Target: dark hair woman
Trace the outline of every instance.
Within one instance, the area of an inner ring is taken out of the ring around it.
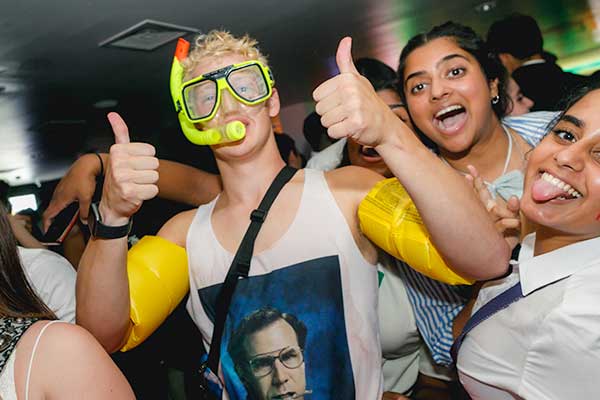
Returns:
[[[56,321],[55,315],[37,295],[29,283],[23,270],[6,211],[0,204],[0,397],[4,400],[18,399],[69,398],[103,399],[107,398],[130,399],[135,398],[126,380],[107,354],[89,333],[82,328],[75,325]]]
[[[600,278],[600,115],[597,111],[600,103],[600,84],[594,83],[576,92],[547,135],[531,153],[525,174],[524,192],[520,202],[521,223],[531,223],[536,229],[522,240],[517,263],[508,277],[487,283],[480,291],[474,309],[480,316],[487,310],[489,317],[471,330],[459,350],[457,363],[461,381],[473,399],[537,398],[554,399],[579,398],[598,398],[597,372],[600,368],[600,290],[597,283]],[[493,305],[501,302],[509,305],[499,311]],[[495,216],[498,220],[507,219],[506,214],[499,213]],[[483,185],[475,183],[485,193]],[[519,219],[518,213],[511,219]]]

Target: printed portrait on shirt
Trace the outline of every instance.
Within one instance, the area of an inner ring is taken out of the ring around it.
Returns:
[[[312,260],[277,270],[264,275],[254,276],[239,281],[230,306],[221,348],[221,366],[230,399],[244,399],[261,400],[354,398],[355,390],[345,325],[339,261],[337,255]],[[214,303],[221,284],[199,290],[200,299],[208,315],[214,320]]]

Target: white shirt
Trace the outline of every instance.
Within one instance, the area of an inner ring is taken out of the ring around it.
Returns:
[[[32,287],[38,296],[56,315],[61,320],[67,322],[75,323],[75,309],[76,303],[75,294],[76,272],[69,262],[61,256],[49,250],[43,249],[32,249],[24,248],[19,246],[18,249],[24,270]]]
[[[323,171],[328,171],[337,168],[342,161],[344,149],[347,139],[342,137],[341,139],[318,152],[313,152],[307,163],[306,168],[315,169]]]
[[[531,234],[524,239],[517,264],[509,277],[486,284],[480,293],[474,310],[513,285],[520,280],[524,297],[480,324],[469,333],[461,347],[458,359],[458,367],[460,380],[474,400],[519,399],[600,399],[600,283],[600,237],[573,244],[539,256],[533,256],[535,234]]]
[[[408,393],[416,381],[419,370],[422,342],[418,332],[413,311],[400,273],[394,259],[386,256],[381,260],[385,263],[378,265],[378,269],[384,274],[379,289],[379,298],[378,311],[381,343],[383,359],[382,366],[384,381],[384,390],[400,393]]]

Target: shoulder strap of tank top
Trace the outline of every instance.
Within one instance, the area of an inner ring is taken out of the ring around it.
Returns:
[[[32,366],[35,354],[41,338],[43,334],[48,327],[53,324],[61,321],[56,320],[48,323],[41,329],[36,338],[31,354],[28,365],[26,374],[25,395],[25,400],[28,400],[29,391],[29,387],[31,374]]]
[[[2,371],[10,356],[14,350],[19,340],[25,332],[37,319],[35,318],[24,318],[20,317],[16,318],[12,317],[4,317],[0,319],[0,371]]]

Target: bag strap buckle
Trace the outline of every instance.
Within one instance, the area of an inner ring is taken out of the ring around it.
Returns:
[[[256,222],[262,223],[265,221],[267,213],[266,211],[260,209],[257,209],[253,210],[250,216],[251,221]]]

